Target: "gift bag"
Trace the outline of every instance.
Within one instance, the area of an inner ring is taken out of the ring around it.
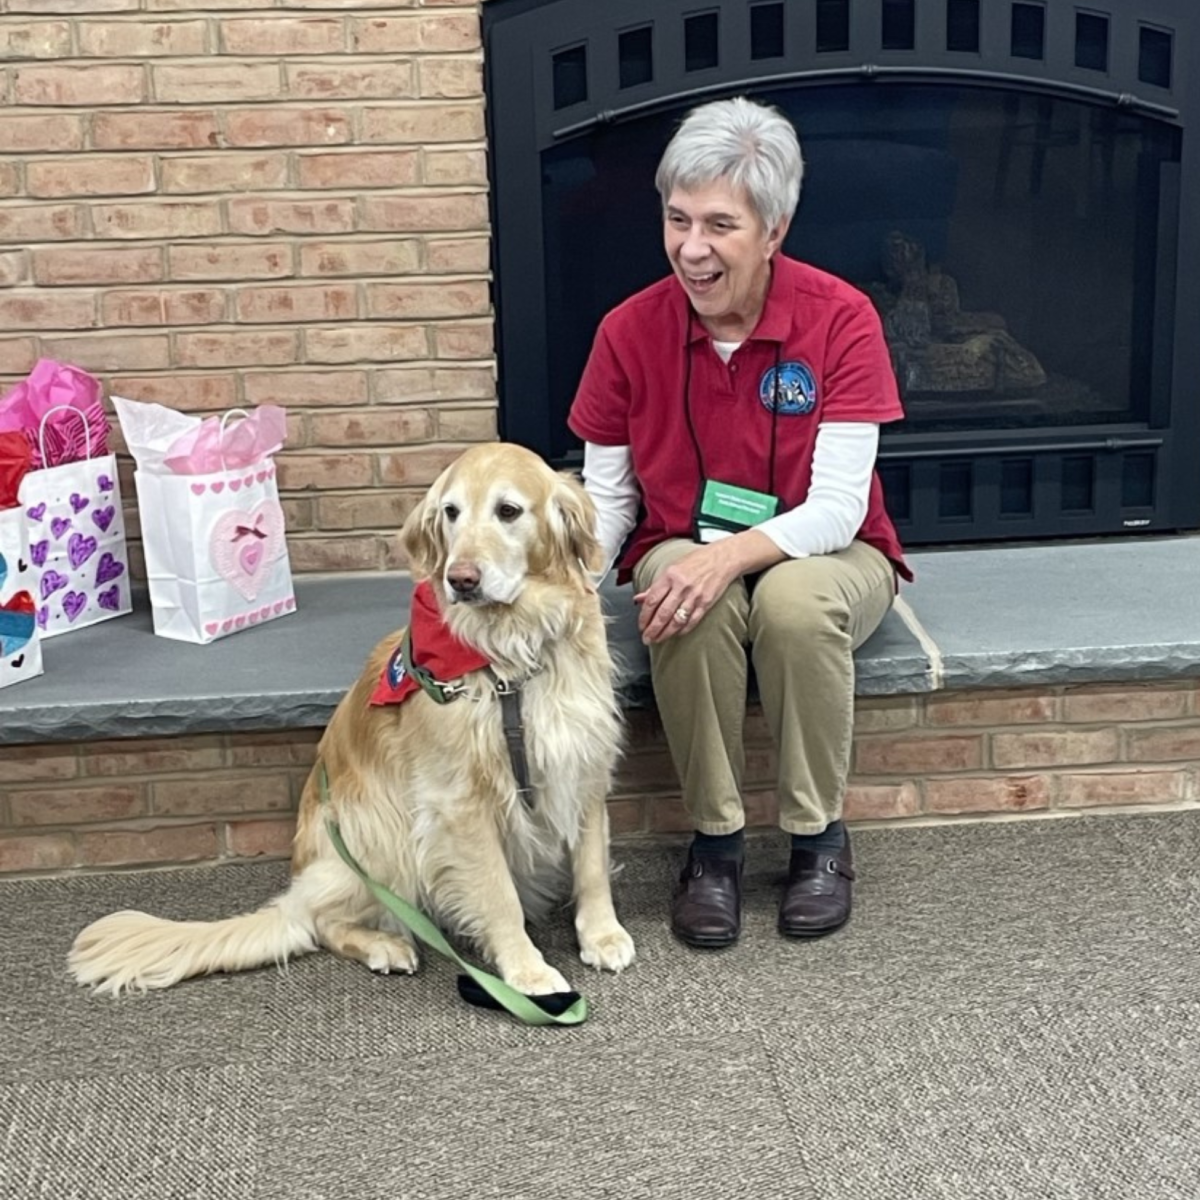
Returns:
[[[294,612],[295,601],[273,455],[282,443],[283,413],[258,409],[233,426],[228,423],[240,410],[204,422],[159,406],[114,398],[123,433],[137,464],[135,475],[155,633],[164,637],[204,644]]]
[[[81,419],[76,424],[82,431],[79,447],[72,451],[84,457],[29,471],[21,484],[20,499],[28,522],[30,558],[39,573],[36,596],[38,603],[36,619],[44,639],[131,612],[132,606],[125,528],[115,454],[96,452],[89,425]],[[38,431],[38,448],[43,464],[55,460],[45,437],[51,416],[65,406],[54,406],[42,416]]]
[[[36,602],[34,596],[37,574],[30,561],[28,536],[25,515],[18,501],[18,487],[30,464],[30,448],[20,433],[0,433],[0,688],[40,675],[43,671],[39,633],[36,623]]]

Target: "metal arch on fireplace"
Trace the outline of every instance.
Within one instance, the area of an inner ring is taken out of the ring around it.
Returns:
[[[803,71],[740,79],[683,90],[612,110],[602,110],[590,117],[553,131],[554,141],[560,141],[586,133],[600,125],[612,124],[730,94],[741,94],[792,85],[820,85],[843,82],[902,80],[906,82],[961,82],[970,85],[1014,88],[1026,93],[1059,94],[1130,110],[1173,122],[1179,122],[1180,109],[1147,100],[1133,93],[1119,92],[1058,80],[1031,81],[1029,77],[1012,73],[980,71],[963,68],[940,68],[889,66],[867,63],[856,67]]]

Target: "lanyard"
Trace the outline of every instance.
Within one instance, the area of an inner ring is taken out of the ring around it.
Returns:
[[[694,311],[689,303],[688,319],[683,348],[685,363],[683,395],[683,408],[687,426],[699,468],[701,490],[708,477],[699,440],[695,430],[691,407],[691,387],[692,369],[691,336]],[[775,495],[775,484],[778,417],[780,402],[780,382],[781,344],[777,342],[775,348],[772,388],[772,414],[767,486],[767,495]]]

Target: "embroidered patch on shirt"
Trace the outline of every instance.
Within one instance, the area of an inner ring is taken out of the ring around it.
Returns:
[[[787,361],[771,367],[763,374],[759,387],[760,401],[768,411],[772,411],[778,391],[779,414],[783,416],[805,415],[813,411],[817,402],[817,388],[814,371],[803,361]],[[778,390],[775,382],[776,370],[778,370]]]

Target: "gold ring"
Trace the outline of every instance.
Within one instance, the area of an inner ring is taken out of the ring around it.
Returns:
[[[682,607],[675,611],[674,616],[674,620],[681,624],[687,623],[691,615],[690,610]]]

